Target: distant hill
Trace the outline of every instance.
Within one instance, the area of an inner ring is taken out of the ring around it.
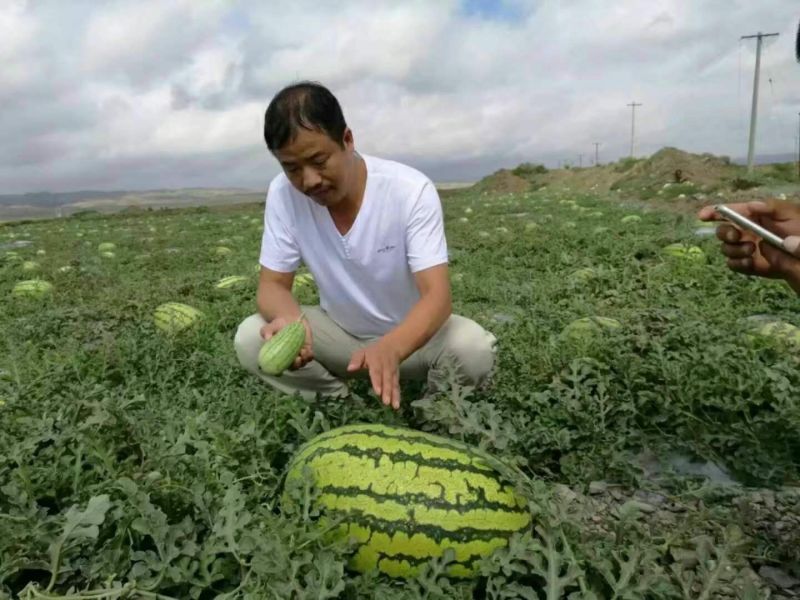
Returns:
[[[796,195],[800,190],[796,162],[777,162],[784,155],[775,155],[771,161],[757,165],[753,173],[747,173],[745,166],[734,162],[730,158],[707,153],[695,154],[667,146],[647,158],[628,158],[595,167],[551,169],[533,163],[523,163],[512,169],[502,169],[484,178],[475,185],[474,190],[501,193],[517,192],[546,188],[603,193],[616,192],[632,198],[673,200],[678,199],[703,200],[710,195],[720,193],[728,197],[738,197],[745,193],[749,195]]]
[[[19,194],[0,194],[0,206],[23,205],[37,207],[53,207],[95,200],[110,200],[135,197],[148,198],[182,195],[193,197],[210,193],[218,194],[223,193],[237,194],[246,193],[255,193],[254,191],[242,188],[219,189],[199,188],[186,188],[176,190],[160,189],[137,191],[130,191],[120,190],[108,191],[86,190],[56,193],[50,192],[38,192]]]
[[[108,213],[134,209],[150,210],[164,208],[264,202],[265,192],[237,188],[229,189],[188,188],[173,190],[120,191],[96,191],[92,190],[58,193],[43,192],[11,195],[0,195],[0,221],[12,221],[24,219],[61,217],[83,211],[94,211]]]

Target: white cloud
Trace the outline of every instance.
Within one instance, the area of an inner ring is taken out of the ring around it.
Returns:
[[[479,178],[499,166],[512,166],[523,160],[554,163],[593,152],[592,142],[601,141],[601,157],[613,160],[629,151],[630,100],[644,103],[637,113],[637,151],[643,155],[668,145],[740,157],[746,153],[754,42],[740,42],[740,35],[779,30],[782,36],[764,47],[758,153],[791,152],[800,98],[793,47],[797,15],[795,0],[734,0],[705,2],[630,0],[614,3],[603,0],[505,0],[510,12],[466,17],[455,0],[427,1],[358,0],[325,4],[304,0],[275,0],[268,5],[224,0],[119,0],[100,4],[90,0],[25,2],[8,0],[0,8],[0,97],[5,111],[0,126],[0,177],[7,192],[106,185],[117,188],[191,184],[263,186],[278,169],[261,141],[262,116],[270,98],[280,87],[297,79],[317,79],[330,86],[340,99],[361,150],[422,165],[432,177]]]

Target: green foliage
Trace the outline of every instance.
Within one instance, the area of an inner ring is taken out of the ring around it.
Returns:
[[[751,189],[759,187],[764,183],[756,179],[743,177],[737,177],[731,181],[731,185],[732,189],[738,191]]]
[[[543,192],[487,197],[471,191],[454,194],[444,205],[453,277],[454,311],[478,321],[499,339],[491,386],[477,389],[452,383],[423,395],[415,384],[404,385],[401,412],[387,410],[359,381],[351,398],[306,402],[277,393],[238,366],[232,341],[239,323],[253,312],[262,206],[202,211],[160,211],[3,225],[0,241],[33,240],[33,245],[15,249],[23,261],[37,258],[54,293],[37,303],[16,301],[9,292],[25,275],[18,262],[0,260],[0,598],[405,598],[604,598],[763,597],[764,583],[748,575],[762,564],[785,567],[798,562],[797,533],[777,540],[766,507],[743,509],[741,484],[780,487],[800,479],[800,357],[769,339],[749,340],[737,324],[748,315],[767,314],[799,326],[796,297],[782,282],[744,278],[728,271],[714,239],[693,237],[694,219],[653,211],[634,224],[619,221],[635,209],[590,194],[555,195]],[[508,476],[537,510],[536,526],[485,562],[479,581],[448,581],[443,575],[449,556],[434,561],[416,581],[395,581],[346,571],[349,548],[327,542],[312,511],[281,512],[279,501],[286,462],[303,442],[335,426],[364,421],[413,426],[479,445],[511,464]],[[182,335],[163,336],[151,321],[154,307],[173,300],[198,307],[206,318]],[[576,344],[560,335],[569,322],[595,314],[618,320],[622,327]],[[718,466],[735,482],[723,486],[678,466],[676,454]],[[668,260],[661,249],[679,241],[701,246],[708,261]],[[230,274],[250,277],[248,285],[219,291],[215,282]],[[116,243],[115,260],[102,260],[96,246],[105,240]],[[635,494],[643,490],[669,499],[656,508]],[[620,493],[582,496],[595,481]],[[319,302],[312,285],[296,291],[304,303]],[[235,252],[215,258],[212,248],[223,243]],[[592,278],[568,277],[581,268],[592,268]]]
[[[543,165],[526,162],[520,164],[512,170],[512,174],[523,177],[527,177],[539,174],[544,174],[548,172],[548,169]]]
[[[779,181],[792,182],[796,182],[798,179],[798,166],[796,162],[790,162],[786,163],[779,163],[770,165],[770,169],[767,173],[768,176]]]

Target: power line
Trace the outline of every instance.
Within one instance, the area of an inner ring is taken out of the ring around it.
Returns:
[[[762,34],[760,31],[757,35],[741,36],[741,39],[757,39],[756,52],[756,56],[751,114],[750,129],[748,149],[748,158],[747,167],[748,173],[752,172],[753,166],[757,117],[760,68],[761,53],[763,38],[772,37],[777,37],[779,33]]]

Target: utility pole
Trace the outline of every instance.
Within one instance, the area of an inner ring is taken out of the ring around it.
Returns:
[[[798,177],[800,180],[800,133],[799,131],[798,138]],[[797,114],[800,116],[800,113]]]
[[[579,168],[582,168],[582,163],[583,153],[579,154]]]
[[[599,166],[599,150],[598,150],[600,143],[598,142],[594,142],[595,150],[595,166]]]
[[[779,35],[778,33],[762,34],[760,31],[757,35],[742,36],[741,39],[751,39],[755,38],[757,40],[755,69],[753,89],[750,129],[749,137],[748,158],[747,169],[748,173],[752,172],[753,167],[756,127],[760,70],[760,62],[762,43],[763,38],[768,37],[774,37]]]
[[[635,107],[643,105],[640,103],[633,102],[628,104],[632,109],[631,135],[631,146],[630,155],[632,159],[634,155],[635,124]]]

